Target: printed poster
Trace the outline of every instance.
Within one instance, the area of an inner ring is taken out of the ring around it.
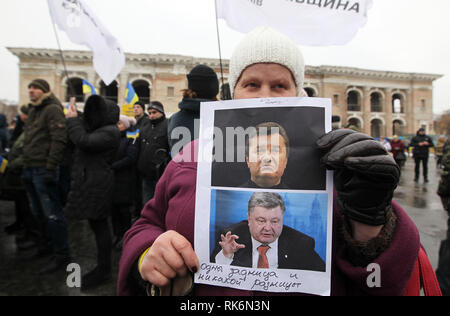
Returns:
[[[303,293],[327,296],[331,293],[331,262],[333,183],[333,174],[320,164],[320,155],[315,144],[318,138],[331,130],[332,113],[331,100],[316,98],[277,98],[225,101],[202,103],[200,128],[195,225],[195,249],[200,261],[200,270],[195,276],[195,283],[246,290],[279,293]]]

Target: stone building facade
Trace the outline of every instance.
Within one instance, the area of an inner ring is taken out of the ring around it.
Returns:
[[[8,124],[11,124],[13,120],[14,120],[18,113],[18,109],[17,104],[6,101],[0,100],[0,113],[5,115],[7,119]]]
[[[340,126],[353,125],[359,127],[362,131],[375,137],[414,134],[418,128],[425,127],[428,134],[434,134],[433,113],[433,82],[443,76],[432,74],[405,73],[332,66],[306,66],[305,89],[309,96],[329,98],[333,101],[333,115],[339,118]],[[200,58],[178,55],[156,54],[126,54],[126,66],[112,84],[106,87],[92,67],[92,53],[87,51],[64,51],[64,57],[70,79],[72,89],[77,97],[77,103],[81,108],[85,97],[82,91],[82,79],[88,80],[102,96],[115,100],[120,105],[124,105],[127,81],[131,83],[142,101],[146,103],[157,100],[163,103],[169,116],[178,111],[178,104],[182,97],[182,90],[187,88],[186,74],[196,65],[205,64],[214,69],[221,79],[220,64],[219,59]],[[59,51],[50,49],[8,48],[10,52],[19,58],[20,80],[20,97],[19,104],[27,103],[27,84],[36,78],[43,78],[49,82],[55,94],[63,101],[68,101],[69,87]],[[221,63],[224,71],[224,82],[227,82],[229,61],[225,60]]]

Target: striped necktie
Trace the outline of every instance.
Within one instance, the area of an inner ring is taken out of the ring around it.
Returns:
[[[267,255],[267,251],[271,248],[268,246],[261,246],[257,248],[257,249],[259,253],[258,265],[257,268],[266,269],[270,268],[269,267],[268,259],[266,253]]]

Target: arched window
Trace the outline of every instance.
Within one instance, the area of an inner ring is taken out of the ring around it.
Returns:
[[[101,81],[100,86],[100,95],[107,99],[115,102],[118,103],[118,85],[116,81],[114,81],[108,86],[107,87],[103,81]]]
[[[383,112],[382,101],[381,103],[382,98],[381,94],[377,92],[375,92],[371,94],[371,112]]]
[[[348,111],[360,112],[361,110],[360,94],[356,91],[349,91],[347,97]]]
[[[304,89],[308,95],[308,97],[316,97],[316,95],[314,89],[309,87],[308,87],[304,88]]]
[[[135,91],[139,98],[139,100],[145,104],[149,104],[150,102],[151,94],[150,90],[150,86],[148,82],[144,80],[137,80],[132,83],[132,84]]]
[[[352,117],[354,118],[350,118],[348,121],[347,127],[352,128],[357,128],[360,132],[362,128],[361,121],[361,120],[357,118]]]
[[[220,91],[220,100],[232,100],[230,88],[229,83],[226,83],[222,85]]]
[[[383,136],[382,133],[383,122],[382,121],[378,119],[373,119],[371,123],[371,136],[375,138],[379,138],[379,137]]]
[[[405,135],[405,130],[406,126],[405,126],[403,121],[399,120],[395,120],[393,123],[393,135],[401,136]]]
[[[402,95],[400,94],[394,94],[392,98],[393,113],[399,113],[403,114],[405,113],[404,100]]]
[[[85,100],[83,92],[83,84],[82,79],[78,78],[71,78],[67,80],[66,85],[66,99],[65,97],[66,102],[69,102],[72,96],[76,98],[76,102],[84,102]]]

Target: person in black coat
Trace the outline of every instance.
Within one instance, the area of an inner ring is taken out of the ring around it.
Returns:
[[[20,137],[24,130],[24,127],[25,123],[22,116],[19,111],[19,113],[15,119],[16,124],[10,135],[9,144],[9,148],[11,148],[13,147],[16,140]],[[24,105],[19,108],[21,109],[25,107],[27,107],[28,106]]]
[[[112,245],[108,222],[108,218],[110,214],[112,197],[114,190],[114,172],[112,168],[120,142],[120,132],[116,125],[119,119],[120,109],[114,102],[106,100],[100,96],[92,95],[86,102],[82,119],[78,115],[76,109],[72,105],[67,114],[67,125],[69,137],[75,146],[74,160],[72,168],[71,187],[65,209],[66,214],[69,218],[82,219],[87,219],[95,235],[98,253],[97,258],[97,267],[82,278],[82,290],[100,285],[111,278],[111,251]]]
[[[187,76],[188,82],[188,89],[183,91],[183,99],[179,105],[180,111],[172,116],[169,123],[168,130],[170,150],[173,158],[186,145],[198,138],[199,130],[200,106],[201,102],[207,102],[216,101],[219,90],[219,83],[217,75],[213,69],[205,65],[198,65],[192,69]]]
[[[0,113],[0,154],[1,154],[5,151],[8,146],[8,136],[7,127],[8,125],[6,117],[4,114]]]
[[[23,151],[24,133],[23,132],[15,139],[10,151],[7,156],[8,163],[3,177],[0,177],[0,197],[9,200],[13,200],[15,204],[16,222],[6,227],[4,231],[8,234],[18,232],[21,228],[25,228],[25,234],[21,236],[16,236],[17,249],[24,250],[37,246],[42,237],[42,232],[39,226],[31,212],[28,198],[23,184],[21,180],[21,175],[23,171]],[[28,116],[29,107],[25,106],[21,106],[19,116],[22,123],[22,127]]]
[[[121,139],[119,148],[117,152],[115,160],[112,165],[115,177],[112,212],[113,233],[115,237],[113,244],[118,250],[121,249],[121,241],[125,233],[131,226],[131,216],[130,209],[134,201],[134,192],[136,189],[136,174],[135,165],[138,157],[139,149],[137,139],[129,136],[127,132],[131,131],[136,123],[136,119],[121,115],[117,125],[121,133]]]
[[[282,197],[276,193],[261,192],[253,194],[249,202],[248,211],[248,221],[243,221],[224,230],[221,235],[211,256],[211,262],[220,264],[252,268],[263,268],[319,271],[324,272],[326,267],[324,262],[315,250],[315,240],[304,234],[283,224],[283,219],[286,208]]]
[[[423,173],[425,183],[429,182],[428,177],[428,166],[429,152],[429,148],[434,146],[433,142],[431,138],[425,134],[425,129],[421,127],[418,131],[416,136],[411,140],[410,147],[413,147],[413,156],[415,160],[415,182],[419,182],[420,170],[420,164],[423,163]]]
[[[142,185],[143,205],[153,198],[156,185],[170,159],[168,139],[167,130],[168,132],[168,125],[163,106],[160,102],[154,101],[148,106],[149,118],[149,123],[142,127],[140,134],[140,149],[138,163],[138,170],[143,179]]]
[[[134,104],[133,108],[134,116],[135,114],[136,123],[131,127],[129,132],[132,132],[138,134],[142,131],[143,127],[149,123],[149,117],[146,112],[146,108],[144,102],[139,101]],[[140,218],[139,217],[143,207],[142,200],[143,202],[142,193],[142,184],[143,180],[140,173],[136,172],[135,183],[134,187],[136,187],[133,198],[134,199],[133,218],[134,219]],[[138,144],[140,141],[139,136],[136,141]]]

